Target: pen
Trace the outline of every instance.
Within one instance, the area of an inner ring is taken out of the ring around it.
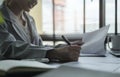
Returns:
[[[47,58],[43,58],[39,59],[41,58],[38,58],[34,59],[23,59],[21,60],[32,61],[36,61],[45,63],[49,62],[49,59]]]
[[[63,35],[62,36],[63,40],[69,45],[71,45],[70,41]]]

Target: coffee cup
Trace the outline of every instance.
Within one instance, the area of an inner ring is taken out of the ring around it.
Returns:
[[[113,52],[120,53],[120,35],[112,35],[114,36],[110,36],[108,39],[109,42],[110,38],[111,40],[111,48],[110,46],[108,41],[108,45],[108,46],[111,50]]]

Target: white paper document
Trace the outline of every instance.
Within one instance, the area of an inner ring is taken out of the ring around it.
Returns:
[[[107,26],[103,27],[98,30],[97,30],[90,32],[86,33],[81,36],[83,39],[84,44],[82,45],[81,49],[80,53],[81,51],[81,54],[88,54],[101,55],[105,55],[106,51],[105,49],[105,45],[104,41],[105,43],[105,38],[106,38],[109,27],[110,26]]]

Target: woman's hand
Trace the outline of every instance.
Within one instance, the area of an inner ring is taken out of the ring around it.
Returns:
[[[60,61],[61,62],[67,62],[74,61],[78,61],[79,56],[81,47],[77,45],[70,45],[72,46],[67,46],[59,48],[57,48],[53,51],[47,52],[49,53],[49,57],[47,57],[51,60],[54,59],[52,60],[56,59]]]

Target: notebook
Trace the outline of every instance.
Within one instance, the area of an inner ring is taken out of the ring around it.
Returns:
[[[57,68],[57,66],[53,66],[43,63],[37,61],[33,61],[21,60],[4,60],[0,61],[0,77],[8,75],[13,75],[11,76],[18,75],[17,77],[22,74],[25,75],[23,74],[28,74],[28,75],[32,73],[34,74],[37,73],[42,73],[53,69]]]

